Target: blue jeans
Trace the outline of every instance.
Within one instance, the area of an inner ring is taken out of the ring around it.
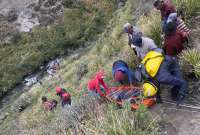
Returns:
[[[173,57],[167,56],[166,55],[165,59],[161,65],[159,70],[156,76],[157,81],[161,84],[163,84],[172,85],[174,89],[178,91],[178,94],[180,94],[184,96],[187,94],[187,84],[185,80],[183,78],[181,73],[180,68],[177,62],[177,59]]]

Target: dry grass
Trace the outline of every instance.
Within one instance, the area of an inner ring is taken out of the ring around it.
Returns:
[[[185,50],[181,53],[180,58],[181,60],[181,64],[183,67],[189,65],[190,67],[190,69],[187,68],[187,72],[194,72],[196,77],[200,78],[198,77],[200,77],[200,51],[197,49],[188,49],[186,50]]]

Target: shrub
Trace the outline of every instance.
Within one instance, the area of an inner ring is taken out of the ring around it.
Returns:
[[[89,135],[96,134],[116,135],[117,134],[122,135],[120,134],[129,135],[144,135],[148,134],[155,135],[157,134],[157,130],[155,127],[155,123],[150,115],[150,113],[145,109],[147,108],[142,107],[135,112],[135,113],[130,111],[129,109],[116,110],[111,106],[107,106],[107,107],[101,110],[99,110],[99,114],[98,117],[93,118],[86,121],[83,126],[84,132]]]
[[[152,38],[155,42],[158,47],[161,47],[162,46],[161,31],[161,23],[160,16],[159,14],[161,13],[155,12],[151,12],[153,13],[149,14],[149,16],[142,16],[138,22],[138,24],[141,28],[145,36]]]
[[[197,10],[198,12],[198,10],[200,7],[200,1],[198,0],[173,0],[173,1],[175,4],[177,8],[178,9],[183,10],[185,12],[186,18],[187,19],[188,19],[193,15],[194,15]]]
[[[192,68],[188,69],[187,73],[188,72],[194,72],[196,77],[200,77],[200,51],[197,49],[186,49],[188,50],[184,50],[181,54],[180,57],[182,66],[188,65],[188,64],[193,68],[191,69]]]

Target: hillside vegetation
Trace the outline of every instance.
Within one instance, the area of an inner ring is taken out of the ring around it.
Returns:
[[[114,10],[116,9],[117,4],[115,0],[89,1],[76,1],[64,0],[63,4],[65,5],[63,16],[60,23],[51,25],[46,27],[36,27],[29,33],[23,33],[15,35],[9,43],[0,42],[0,78],[1,76],[0,85],[0,97],[10,90],[22,81],[23,77],[29,73],[31,73],[38,69],[40,68],[38,67],[53,58],[53,57],[67,53],[67,50],[76,48],[80,46],[84,46],[87,41],[91,40],[95,40],[98,34],[101,33],[104,28],[110,19]]]
[[[104,32],[100,35],[96,41],[90,43],[90,48],[72,55],[66,58],[63,58],[61,64],[61,69],[58,74],[61,75],[62,80],[56,77],[52,78],[46,77],[42,80],[44,85],[42,86],[38,85],[34,85],[29,92],[24,93],[15,103],[19,101],[27,98],[30,103],[28,107],[21,113],[13,113],[10,109],[8,112],[10,117],[7,118],[3,123],[0,129],[5,129],[0,131],[4,134],[50,134],[50,135],[61,134],[65,135],[72,134],[85,134],[89,135],[100,134],[114,135],[118,134],[131,135],[155,135],[162,134],[157,123],[157,118],[154,118],[148,110],[143,106],[135,112],[130,111],[128,104],[123,110],[116,110],[112,104],[100,103],[98,99],[85,96],[86,90],[87,92],[86,84],[89,79],[94,76],[96,71],[103,70],[106,72],[106,82],[110,85],[118,85],[111,82],[112,78],[111,69],[113,61],[120,59],[127,61],[132,68],[135,66],[134,62],[135,56],[133,52],[127,44],[127,35],[123,34],[122,28],[124,23],[129,22],[136,23],[141,28],[145,35],[149,36],[155,40],[158,46],[161,46],[159,13],[155,11],[149,12],[148,16],[143,16],[143,3],[150,0],[127,0],[126,5],[115,12]],[[45,114],[41,106],[41,98],[43,95],[60,100],[55,95],[54,87],[59,85],[67,89],[72,94],[73,105],[66,109],[60,109],[59,105],[56,111]],[[198,0],[176,0],[175,3],[179,7],[182,2],[185,7],[188,19],[197,9],[200,4]],[[87,72],[82,73],[80,69],[84,64]],[[136,11],[140,11],[141,13],[138,18]],[[82,77],[77,77],[80,73]],[[50,87],[51,91],[46,90]]]

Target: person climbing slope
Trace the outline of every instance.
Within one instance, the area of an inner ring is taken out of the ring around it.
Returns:
[[[170,23],[174,23],[176,27],[176,30],[179,32],[184,32],[187,37],[188,38],[189,38],[191,31],[186,25],[185,23],[182,19],[180,14],[178,13],[171,13],[168,18],[166,23],[165,27]]]
[[[61,97],[62,102],[62,106],[63,108],[67,105],[71,105],[71,97],[70,93],[66,92],[65,91],[62,95],[62,99]]]
[[[125,23],[127,24],[124,24],[123,28],[124,32],[128,34],[128,46],[129,44],[130,48],[133,43],[132,41],[135,36],[139,36],[139,37],[143,36],[143,35],[139,28],[138,28],[134,26],[129,23]]]
[[[170,56],[175,57],[179,54],[181,53],[184,48],[184,43],[187,42],[188,38],[187,37],[187,33],[178,31],[177,32],[175,24],[173,22],[169,22],[166,27],[165,34],[165,39],[163,48],[165,53],[165,54]]]
[[[161,16],[161,25],[164,32],[164,27],[168,18],[171,13],[176,13],[176,9],[175,8],[171,2],[170,0],[155,0],[153,4],[156,9],[159,10],[160,10]]]
[[[48,100],[46,96],[43,96],[42,99],[42,104],[45,111],[50,111],[54,110],[57,106],[57,101],[55,99],[51,100]]]
[[[105,73],[102,71],[98,72],[97,72],[94,79],[92,79],[88,81],[88,85],[87,86],[90,93],[90,95],[96,96],[100,96],[103,97],[109,94],[110,92],[110,91],[107,85],[104,81]]]

